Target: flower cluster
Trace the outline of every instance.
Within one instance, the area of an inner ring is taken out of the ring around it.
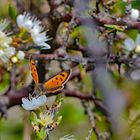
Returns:
[[[18,61],[23,60],[25,56],[24,49],[27,49],[27,47],[34,46],[34,45],[41,49],[50,49],[51,47],[46,42],[51,38],[48,38],[47,33],[47,31],[45,31],[45,27],[42,24],[40,20],[39,20],[34,16],[32,16],[28,13],[24,12],[23,14],[19,14],[16,18],[17,27],[19,28],[18,33],[17,31],[15,35],[14,32],[7,33],[6,29],[10,23],[9,21],[5,20],[1,20],[0,23],[0,62],[3,63],[8,63],[9,61],[13,63],[17,63]]]
[[[46,48],[44,49],[49,49],[51,48],[50,45],[49,45],[46,43],[49,39],[47,35],[46,36],[47,32],[48,31],[43,31],[46,29],[41,25],[41,21],[36,18],[35,16],[31,16],[30,14],[25,12],[26,13],[18,15],[16,20],[17,22],[18,27],[23,31],[26,31],[30,33],[31,37],[31,38],[36,45],[41,46]]]
[[[9,24],[10,23],[6,20],[1,20],[0,23],[0,58],[1,62],[6,63],[8,62],[10,58],[16,54],[16,50],[12,45],[11,47],[12,39],[9,35],[9,34],[5,32],[5,30]],[[19,57],[20,60],[20,55],[18,55]],[[17,52],[20,53],[22,52]]]
[[[134,40],[130,38],[126,38],[124,41],[124,46],[123,44],[124,53],[127,55],[125,56],[130,56],[134,58],[136,58],[140,53],[140,34],[138,34],[135,41]],[[138,68],[134,69],[131,69],[130,76],[131,79],[134,80],[139,80],[140,78],[140,69]]]
[[[31,97],[31,95],[29,100],[25,98],[22,99],[23,104],[22,105],[24,109],[28,110],[32,110],[31,114],[30,115],[30,120],[32,127],[36,134],[39,139],[43,139],[46,138],[47,134],[58,126],[62,118],[62,116],[55,117],[56,113],[57,114],[60,107],[62,103],[62,99],[61,95],[59,95],[57,96],[55,101],[51,107],[48,107],[46,104],[47,99],[45,95],[41,95],[43,96],[33,97]]]
[[[0,58],[1,62],[5,63],[9,62],[10,58],[12,62],[15,63],[19,60],[17,59],[21,60],[24,59],[25,54],[24,53],[24,52],[20,50],[18,51],[16,51],[16,48],[12,46],[12,37],[10,37],[10,33],[6,33],[5,30],[9,24],[10,23],[6,20],[1,20],[0,23]]]

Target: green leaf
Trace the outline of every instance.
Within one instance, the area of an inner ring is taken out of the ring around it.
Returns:
[[[33,112],[32,111],[29,118],[31,123],[34,124],[38,124],[38,120],[37,115]]]
[[[63,101],[63,98],[61,94],[58,94],[56,97],[55,101],[52,106],[52,107],[57,108],[55,107],[59,108],[61,105]]]
[[[62,116],[59,116],[56,121],[57,124],[61,124],[60,123],[62,119]]]
[[[125,14],[125,9],[126,3],[125,3],[121,0],[117,0],[113,6],[112,8],[112,12],[117,16],[121,16]]]
[[[14,20],[15,20],[17,15],[17,11],[15,7],[12,5],[10,3],[8,8],[9,16]]]
[[[63,99],[61,94],[59,94],[56,96],[55,103],[63,102],[62,101]]]
[[[45,129],[46,128],[41,128],[41,130],[36,133],[38,138],[40,139],[38,140],[44,140],[47,136]]]
[[[116,25],[108,24],[103,25],[109,29],[114,29],[118,31],[124,31],[125,29],[125,27],[123,26]]]
[[[131,37],[134,41],[136,39],[138,32],[137,30],[133,29],[129,30],[127,33],[129,37],[130,35],[130,39]]]

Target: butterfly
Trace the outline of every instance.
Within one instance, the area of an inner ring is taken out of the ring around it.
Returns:
[[[54,93],[62,90],[63,89],[65,84],[69,79],[72,72],[71,68],[70,70],[65,70],[59,73],[48,80],[45,83],[41,84],[39,83],[39,79],[37,69],[36,64],[33,58],[31,57],[33,56],[30,56],[29,61],[31,72],[33,79],[36,85],[40,85],[42,90],[47,92],[48,93]]]

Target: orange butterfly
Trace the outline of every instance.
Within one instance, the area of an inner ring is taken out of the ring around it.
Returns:
[[[46,81],[45,83],[41,84],[41,90],[42,88],[44,92],[45,91],[48,93],[54,93],[58,91],[61,91],[64,87],[65,84],[68,80],[69,79],[72,72],[72,70],[66,70],[64,71],[63,71],[59,73],[55,76]],[[34,81],[36,85],[40,85],[39,82],[38,74],[35,61],[34,61],[32,57],[30,57],[29,61],[30,65],[31,73]]]

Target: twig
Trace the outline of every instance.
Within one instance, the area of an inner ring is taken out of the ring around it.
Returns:
[[[100,140],[100,135],[98,130],[96,126],[96,122],[95,117],[92,111],[88,102],[83,100],[82,103],[85,110],[89,118],[91,125],[92,129],[94,132],[96,136],[97,140]],[[92,137],[90,136],[88,135],[88,137]],[[90,135],[92,134],[91,132]],[[86,140],[88,140],[87,138]]]
[[[90,140],[91,138],[91,134],[92,136],[93,129],[90,129],[88,133],[88,137],[87,135],[86,140]]]
[[[116,64],[120,63],[127,64],[133,64],[133,62],[137,59],[133,58],[127,58],[123,56],[113,55],[110,54],[110,56],[108,60],[106,58],[105,60],[105,55],[106,55],[105,53],[103,57],[102,55],[102,58],[97,58],[99,57],[95,58],[88,57],[72,56],[68,55],[64,56],[61,55],[61,56],[54,54],[42,54],[34,55],[36,54],[27,53],[26,55],[26,59],[27,57],[28,59],[31,54],[34,58],[34,59],[38,59],[40,58],[46,60],[56,60],[61,62],[62,60],[62,62],[65,61],[70,61],[75,63],[79,63],[81,64],[86,62],[87,64],[90,63],[96,64],[97,63],[102,63],[106,64],[108,62],[111,64],[116,63]]]

